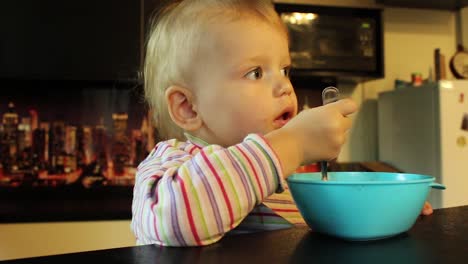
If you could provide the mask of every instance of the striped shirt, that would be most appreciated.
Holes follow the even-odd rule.
[[[160,142],[138,167],[133,194],[132,215],[131,227],[137,239],[137,244],[157,244],[167,246],[197,246],[215,243],[227,234],[250,232],[260,230],[271,230],[291,227],[293,223],[304,223],[291,199],[288,191],[282,193],[287,186],[284,182],[280,162],[266,140],[260,135],[250,134],[239,144],[226,148],[216,145],[211,145],[189,135],[186,142],[171,140]],[[281,215],[293,221],[287,221]]]

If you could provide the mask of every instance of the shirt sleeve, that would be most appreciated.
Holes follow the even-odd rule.
[[[281,191],[283,188],[281,164],[266,140],[261,135],[251,134],[245,138],[242,143],[226,148],[215,145],[210,145],[197,151],[193,151],[193,145],[182,147],[173,141],[160,143],[154,151],[139,165],[135,181],[132,209],[132,220],[131,227],[137,238],[137,244],[147,244],[154,243],[167,246],[192,246],[207,245],[215,242],[222,238],[227,232],[233,229],[251,212],[254,207],[276,191]]]

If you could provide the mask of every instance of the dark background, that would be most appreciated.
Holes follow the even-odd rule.
[[[3,1],[0,5],[0,33],[2,37],[0,43],[0,77],[7,78],[53,80],[136,80],[140,62],[142,39],[142,28],[140,20],[140,1],[120,0],[106,0],[94,1],[90,0],[74,1],[46,0],[42,1],[28,0],[18,0],[16,1]]]

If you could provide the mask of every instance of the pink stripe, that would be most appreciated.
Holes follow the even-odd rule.
[[[183,196],[186,207],[187,210],[186,210],[190,226],[192,233],[197,244],[197,245],[201,245],[201,242],[198,234],[195,225],[192,213],[185,186],[183,179],[178,175],[177,174],[177,179],[179,180],[182,191]]]
[[[276,214],[272,213],[266,213],[256,212],[258,213],[254,212],[252,212],[248,215],[257,216],[266,216],[277,217],[282,218],[282,217]]]
[[[148,178],[153,179],[161,178],[161,175],[160,175],[154,174],[156,175],[153,175]]]
[[[194,144],[189,152],[189,154],[191,154],[192,156],[193,152],[194,151],[197,149],[201,149],[195,145]]]
[[[206,155],[205,150],[204,152],[202,149],[201,154],[205,161],[208,166],[213,174],[214,174],[217,181],[222,191],[225,202],[228,208],[230,219],[230,228],[233,229],[234,219],[232,207],[230,202],[227,196],[227,194],[220,178],[220,177],[214,168],[211,162],[209,161],[207,156]]]
[[[236,146],[236,147],[242,154],[249,164],[252,169],[252,170],[254,173],[255,179],[259,188],[262,200],[264,197],[264,195],[262,187],[259,180],[257,172],[254,167],[252,163],[252,162],[241,148],[238,147],[240,146]]]
[[[276,212],[298,212],[298,209],[276,209],[271,206],[269,207]]]

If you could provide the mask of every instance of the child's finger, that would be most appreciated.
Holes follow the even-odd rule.
[[[431,215],[433,213],[433,209],[430,203],[426,201],[422,210],[421,215]]]
[[[352,121],[348,118],[344,118],[343,121],[343,125],[344,131],[348,131],[352,126]]]
[[[358,107],[356,103],[353,101],[349,99],[343,99],[333,103],[337,107],[339,112],[344,116],[346,116],[353,113],[357,111]]]

